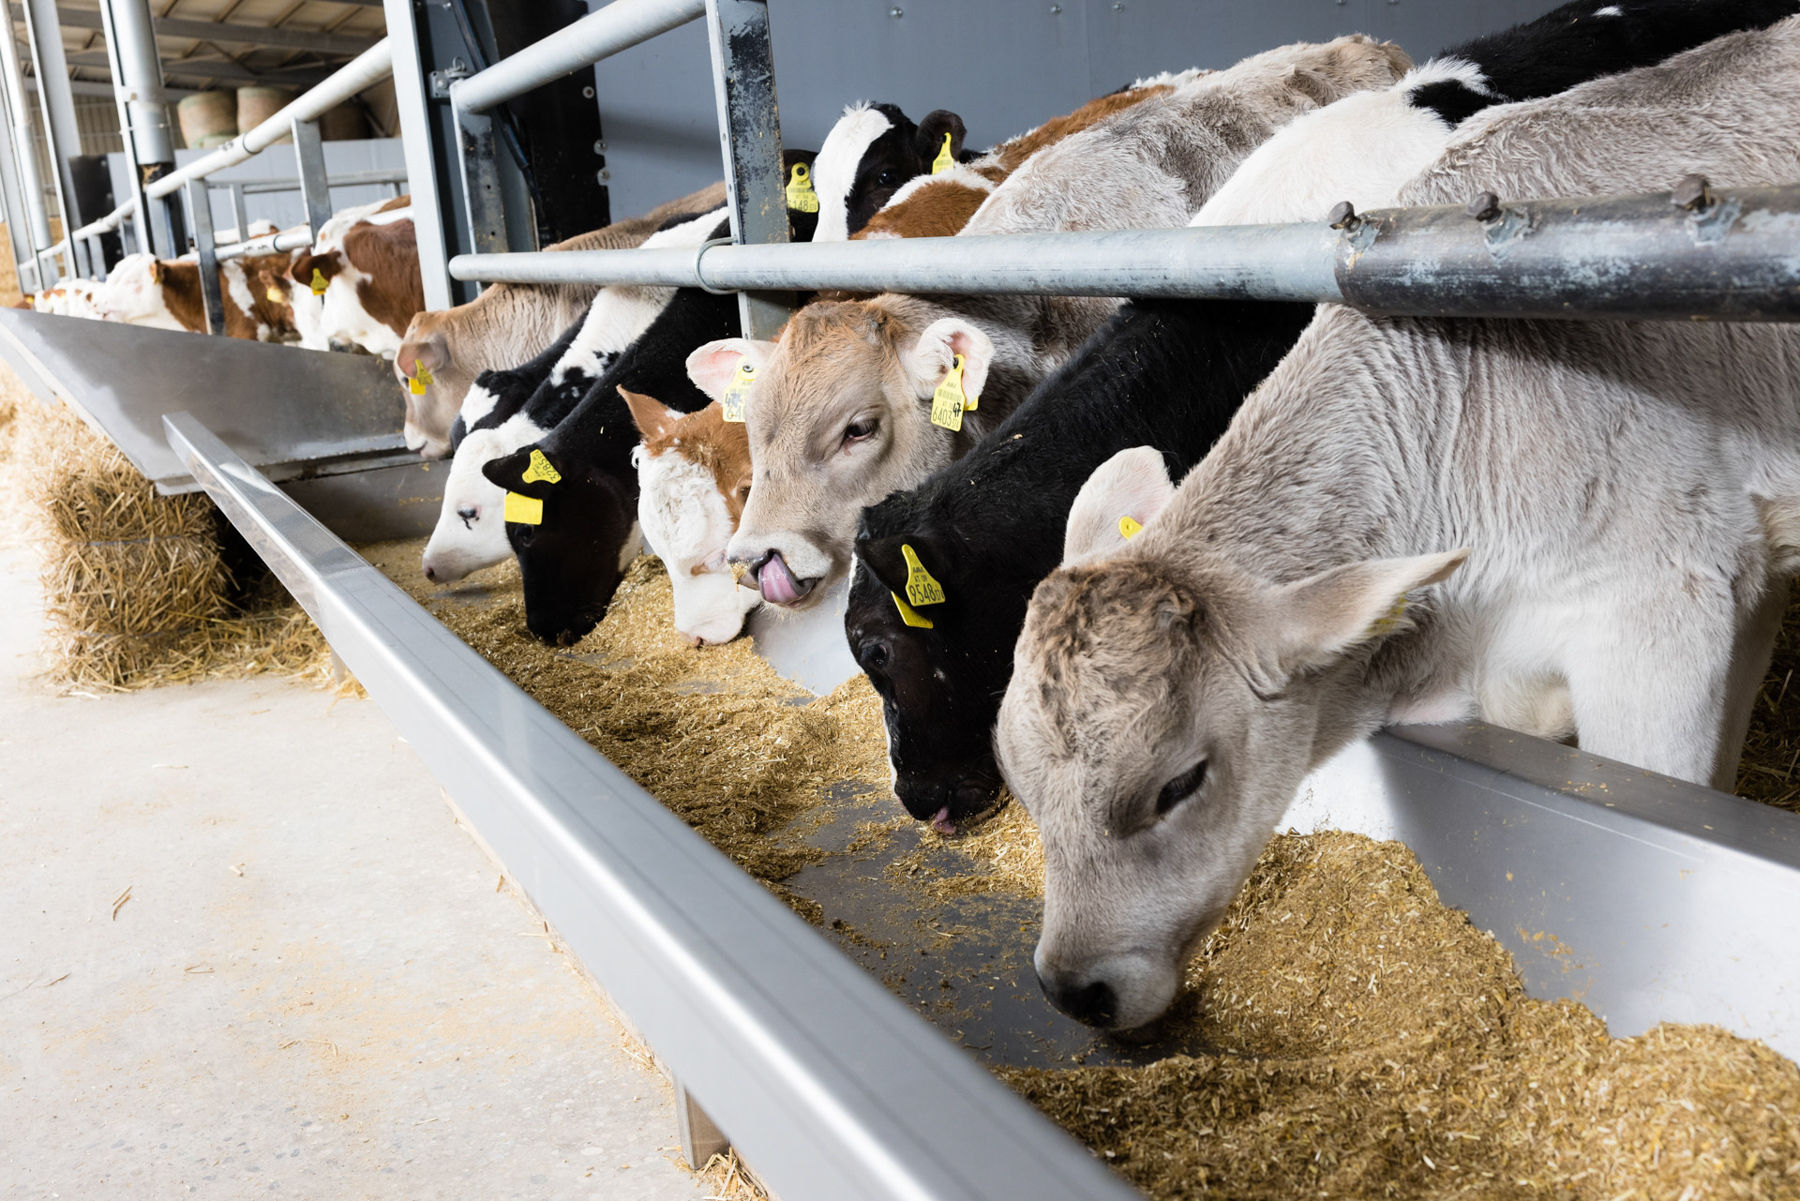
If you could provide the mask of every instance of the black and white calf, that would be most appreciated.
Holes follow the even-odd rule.
[[[1193,218],[1192,225],[1218,226],[1317,220],[1341,200],[1361,209],[1391,206],[1402,186],[1438,159],[1459,124],[1491,106],[1551,96],[1586,81],[1652,64],[1735,31],[1762,28],[1800,11],[1800,0],[1575,0],[1537,19],[1442,52],[1384,91],[1356,94],[1296,121],[1263,144]]]
[[[947,135],[950,157],[959,163],[975,156],[964,151],[965,124],[959,115],[945,110],[933,110],[916,126],[896,105],[863,101],[848,106],[823,143],[813,166],[813,178],[820,205],[814,241],[844,241],[863,227],[906,182],[932,171],[932,164],[944,150]]]
[[[897,795],[910,814],[946,830],[989,807],[1001,782],[989,740],[1032,589],[1060,563],[1068,513],[1081,484],[1111,455],[1135,444],[1156,446],[1179,477],[1223,434],[1242,399],[1280,362],[1313,315],[1313,306],[1209,301],[1138,301],[1129,304],[1061,370],[1046,381],[982,445],[920,486],[864,510],[855,549],[857,558],[845,620],[850,648],[881,696]],[[909,579],[908,551],[942,588],[943,602],[901,610]]]
[[[517,368],[482,373],[466,396],[451,431],[452,462],[438,521],[421,559],[421,570],[436,583],[448,583],[503,560],[510,553],[499,511],[504,495],[480,473],[484,464],[539,439],[563,419],[630,344],[647,329],[676,296],[676,288],[609,286],[598,291],[583,318],[565,331],[549,349]],[[722,211],[674,216],[642,244],[645,248],[697,245],[729,228]]]

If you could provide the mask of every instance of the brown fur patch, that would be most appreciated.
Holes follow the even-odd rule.
[[[950,176],[929,180],[899,202],[882,209],[852,238],[953,236],[963,228],[990,194]],[[1162,85],[1127,90],[1091,100],[1073,112],[1053,119],[1028,132],[1000,144],[967,167],[997,186],[1023,163],[1040,150],[1148,99],[1174,91],[1170,86]]]
[[[159,260],[160,283],[168,309],[189,332],[202,332],[205,328],[198,264],[192,261]],[[221,271],[220,288],[225,318],[225,332],[227,336],[247,340],[257,340],[258,316],[254,313],[245,313],[231,297],[229,287]]]
[[[653,456],[668,453],[676,453],[709,470],[725,503],[731,520],[735,524],[741,516],[752,474],[748,436],[743,422],[724,422],[722,408],[717,401],[694,413],[685,415],[665,427],[660,435],[644,439],[647,453]]]
[[[341,252],[352,265],[369,277],[358,282],[358,296],[366,312],[398,334],[404,334],[414,315],[425,308],[414,223],[410,218],[381,225],[361,223],[351,227],[344,235]]]

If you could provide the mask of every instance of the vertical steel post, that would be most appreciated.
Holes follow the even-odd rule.
[[[505,208],[496,156],[496,135],[491,113],[460,111],[453,104],[451,109],[457,123],[457,159],[463,180],[464,214],[475,253],[502,253],[511,249],[507,236]]]
[[[168,257],[176,257],[185,251],[184,237],[175,208],[167,197],[149,201],[142,193],[143,186],[175,169],[174,143],[164,96],[161,69],[147,0],[103,0],[101,4],[122,128],[133,169],[140,250],[151,251],[159,244],[156,229],[160,227],[162,247]]]
[[[231,205],[239,242],[248,239],[248,221],[244,185],[240,183],[230,183],[229,190]]]
[[[208,333],[223,336],[225,327],[222,292],[219,279],[219,263],[217,259],[208,187],[204,178],[188,181],[185,189],[189,220],[195,242],[204,320]]]
[[[30,262],[29,238],[24,234],[23,201],[18,192],[18,173],[3,166],[12,159],[12,136],[10,122],[5,118],[4,92],[0,89],[0,217],[5,223],[10,249],[21,291],[26,293],[38,291],[34,264]]]
[[[13,157],[24,209],[22,216],[33,263],[42,271],[42,255],[52,244],[45,202],[45,190],[39,169],[31,117],[32,107],[25,90],[21,63],[13,33],[12,14],[7,0],[0,0],[0,23],[5,36],[0,38],[0,79],[4,85],[7,107],[12,128]]]
[[[315,243],[331,214],[328,180],[319,130],[316,121],[296,121],[291,125],[301,193],[308,223]]]
[[[767,0],[707,0],[707,22],[734,243],[786,243],[789,236],[774,67]],[[739,292],[740,320],[746,338],[771,339],[794,310],[792,293]]]
[[[447,263],[443,192],[450,190],[448,170],[441,174],[434,150],[433,123],[420,33],[420,16],[411,0],[384,0],[386,22],[393,53],[393,80],[411,194],[425,304],[428,310],[443,310],[455,303]]]
[[[25,15],[48,152],[51,161],[70,274],[79,275],[75,243],[66,236],[85,221],[75,202],[76,193],[70,157],[81,153],[80,136],[55,0],[25,0]]]

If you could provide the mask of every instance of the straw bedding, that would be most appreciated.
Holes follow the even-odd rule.
[[[211,502],[201,494],[162,498],[113,446],[65,411],[41,405],[9,371],[0,376],[0,437],[10,512],[22,515],[21,528],[39,556],[45,598],[46,654],[51,677],[73,687],[131,689],[193,679],[272,672],[331,681],[329,650],[305,615],[261,570],[234,570],[228,554],[231,535]]]

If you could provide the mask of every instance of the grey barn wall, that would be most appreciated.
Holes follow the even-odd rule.
[[[971,147],[983,148],[1148,74],[1194,66],[1218,68],[1279,44],[1361,32],[1398,42],[1418,61],[1459,42],[1548,12],[1558,0],[775,0],[769,0],[783,137],[787,145],[816,149],[845,104],[860,98],[894,102],[916,120],[932,108],[950,108],[966,119]],[[722,176],[705,27],[696,22],[597,65],[596,76],[614,218],[635,214]]]

